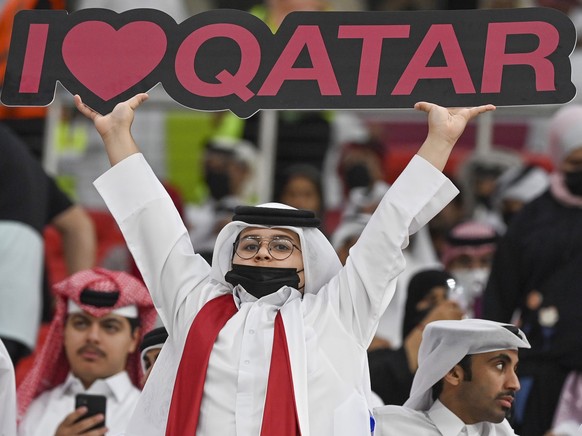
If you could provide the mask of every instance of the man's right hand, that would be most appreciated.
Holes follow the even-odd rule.
[[[99,414],[83,419],[79,419],[88,412],[86,407],[80,407],[65,417],[65,418],[58,427],[54,436],[72,436],[76,435],[91,436],[102,436],[106,434],[107,430],[104,424],[102,427],[86,432],[90,428],[100,423],[104,423],[105,418],[103,414]]]

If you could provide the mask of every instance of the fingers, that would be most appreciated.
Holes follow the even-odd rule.
[[[103,414],[99,414],[83,419],[82,417],[86,414],[88,409],[85,407],[80,407],[68,415],[61,423],[57,429],[55,436],[62,436],[83,434],[86,436],[101,436],[105,434],[107,430],[104,423],[105,418]],[[103,424],[97,429],[86,432],[88,430],[98,424]]]
[[[62,421],[61,425],[67,426],[71,426],[73,424],[78,420],[84,415],[86,414],[88,410],[87,407],[80,407],[73,412],[67,415],[67,417]]]
[[[99,114],[95,111],[93,110],[83,103],[81,98],[78,94],[74,96],[74,102],[76,107],[83,115],[92,120],[94,120]]]
[[[451,113],[457,113],[467,111],[470,119],[482,113],[495,110],[497,108],[491,104],[482,105],[468,108],[452,108],[446,109]],[[418,102],[414,105],[414,109],[425,112],[430,112],[434,108],[441,107],[435,104],[423,101]]]
[[[105,434],[106,430],[104,420],[105,418],[103,414],[98,414],[81,420],[70,427],[73,432],[72,434],[82,434],[86,436],[90,435],[93,436],[99,436]],[[99,424],[102,424],[97,428],[88,432],[86,431]]]
[[[85,431],[81,433],[84,436],[104,436],[107,432],[108,431],[107,427],[104,426],[90,431]]]
[[[417,110],[429,113],[431,109],[436,106],[435,104],[427,102],[421,101],[422,102],[418,102],[414,105],[414,109]]]
[[[484,105],[475,107],[469,109],[470,117],[472,118],[482,113],[483,113],[495,110],[496,108],[495,106],[491,104],[486,104],[488,105]]]
[[[141,93],[134,96],[127,101],[127,102],[132,110],[136,110],[135,109],[149,98],[148,94],[144,93]]]
[[[74,96],[74,101],[75,105],[80,112],[87,117],[92,120],[101,115],[83,103],[81,98],[78,94]],[[141,93],[135,95],[125,102],[120,103],[119,105],[127,104],[133,111],[150,97],[145,93]]]

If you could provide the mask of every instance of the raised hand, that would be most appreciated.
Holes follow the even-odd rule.
[[[428,113],[428,120],[429,130],[427,138],[418,153],[420,155],[439,169],[442,170],[454,145],[463,132],[468,122],[479,114],[495,110],[495,106],[490,104],[469,108],[454,108],[450,109],[442,107],[432,103],[424,102],[419,102],[415,104],[415,109]]]
[[[140,152],[131,134],[131,126],[133,122],[135,111],[149,96],[144,93],[136,95],[124,102],[117,104],[111,113],[104,115],[99,114],[84,104],[79,94],[74,96],[74,101],[77,108],[81,113],[94,122],[94,124],[104,143],[112,166],[132,154]]]

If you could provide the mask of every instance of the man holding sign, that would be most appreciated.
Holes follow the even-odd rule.
[[[147,284],[169,335],[128,429],[127,435],[191,434],[316,435],[358,435],[371,433],[370,396],[366,350],[376,329],[379,318],[393,296],[396,279],[405,266],[401,250],[407,245],[408,236],[429,220],[459,192],[441,172],[454,145],[470,119],[495,107],[491,105],[450,110],[427,102],[417,103],[416,109],[428,113],[429,133],[418,153],[381,202],[343,269],[330,243],[318,229],[314,215],[278,203],[242,208],[218,236],[211,267],[193,250],[186,230],[170,199],[140,153],[130,131],[135,109],[147,99],[147,94],[139,94],[119,105],[109,114],[103,117],[83,104],[79,95],[74,99],[79,110],[93,121],[103,140],[113,167],[94,183],[119,224]]]

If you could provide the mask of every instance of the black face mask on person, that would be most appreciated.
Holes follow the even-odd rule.
[[[299,290],[300,279],[298,273],[302,271],[298,271],[294,268],[265,267],[233,264],[231,270],[226,273],[225,280],[234,286],[240,285],[248,292],[257,298],[260,298],[278,291],[282,286],[289,286]]]
[[[349,190],[359,187],[370,187],[372,180],[368,167],[362,163],[356,163],[346,168],[345,173],[345,178],[346,184]]]
[[[215,200],[219,200],[226,196],[230,193],[230,177],[228,173],[224,171],[218,171],[210,169],[205,169],[205,180],[211,195]]]
[[[564,178],[565,184],[569,192],[574,195],[582,197],[582,171],[571,171],[567,172],[564,172]]]

